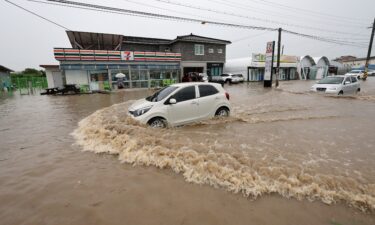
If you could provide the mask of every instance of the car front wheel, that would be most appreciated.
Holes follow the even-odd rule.
[[[218,117],[228,117],[230,112],[229,113],[229,109],[225,107],[221,107],[216,111],[215,116]]]
[[[155,128],[165,128],[167,125],[166,121],[165,120],[165,119],[157,117],[158,118],[155,118],[151,119],[148,123],[150,127]]]

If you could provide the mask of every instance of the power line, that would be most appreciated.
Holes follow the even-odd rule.
[[[121,0],[124,1],[139,5],[146,6],[153,8],[160,9],[165,11],[176,12],[174,13],[179,13],[183,14],[197,17],[197,15],[196,14],[188,13],[185,11],[183,11],[185,12],[176,10],[168,9],[164,8],[141,2],[134,1],[130,0]],[[198,17],[206,19],[208,19],[208,17],[205,17],[198,15]]]
[[[264,1],[254,0],[249,0],[256,3],[254,4],[259,4],[268,8],[266,9],[261,9],[257,8],[256,10],[260,10],[272,15],[272,14],[278,17],[288,17],[293,19],[294,20],[297,18],[301,18],[305,20],[307,19],[309,20],[319,22],[316,20],[314,20],[318,17],[315,15],[309,15],[305,13],[302,15],[300,15],[302,10],[297,10],[286,6],[284,7],[277,6],[280,4],[266,4],[268,3]],[[362,27],[362,28],[366,26],[367,24],[355,22],[354,23],[352,19],[346,17],[342,18],[333,18],[336,16],[330,16],[332,17],[328,19],[330,20],[325,19],[324,24],[331,23],[331,22],[335,24],[335,26],[341,26],[357,28]],[[234,2],[227,0],[207,0],[214,2],[225,5],[235,8],[240,9],[248,9],[254,11],[254,8],[255,9],[253,5],[243,4],[243,2],[239,3],[240,2]],[[280,12],[280,10],[289,11],[294,14],[297,14],[298,16],[294,15],[286,14]],[[272,10],[269,10],[269,8],[275,8],[276,11]],[[324,15],[319,15],[319,18],[324,17]],[[306,18],[309,17],[313,17],[314,19],[310,18]],[[342,21],[346,19],[348,21]],[[320,24],[323,21],[319,21]]]
[[[4,0],[7,2],[10,4],[11,4],[16,7],[21,9],[33,15],[38,17],[51,23],[57,26],[66,30],[70,30],[70,29],[47,18],[42,16],[27,9],[8,0]]]
[[[259,36],[261,36],[265,34],[270,32],[271,31],[267,31],[263,32],[259,34],[247,36],[234,40],[231,42],[234,43],[239,42],[245,40],[249,40],[255,38]]]
[[[78,2],[62,0],[47,0],[48,2],[52,2],[70,5],[103,10],[119,12],[126,13],[133,15],[137,15],[148,16],[155,18],[160,18],[189,22],[195,22],[204,24],[208,24],[233,27],[246,29],[263,30],[275,31],[278,28],[272,28],[260,26],[245,25],[230,23],[219,22],[207,20],[200,20],[192,18],[183,17],[166,15],[162,14],[145,12],[144,11],[140,11],[124,9],[111,7],[92,4]]]
[[[366,47],[363,45],[361,45],[361,43],[345,41],[332,39],[322,37],[318,36],[305,34],[292,31],[283,29],[283,32],[291,34],[298,36],[299,36],[315,40],[317,40],[332,43],[339,44],[343,44],[351,46],[362,47]]]
[[[296,11],[303,11],[308,13],[317,15],[322,16],[340,19],[341,20],[347,20],[352,23],[353,20],[361,21],[359,19],[355,18],[350,18],[341,16],[333,15],[321,12],[319,12],[302,8],[295,7],[278,3],[265,0],[249,0],[247,1],[255,2],[259,4],[267,5],[269,6],[281,8],[285,10]],[[363,25],[365,24],[361,23],[359,24]],[[355,23],[358,24],[360,23]]]
[[[351,35],[352,33],[337,31],[324,29],[310,26],[302,25],[273,20],[260,18],[252,16],[247,16],[241,15],[237,13],[233,13],[225,11],[215,10],[216,9],[206,8],[189,4],[182,3],[170,1],[171,0],[156,0],[156,1],[168,4],[194,9],[203,11],[207,11],[215,13],[222,15],[225,15],[254,20],[260,21],[268,23],[276,24],[277,26],[282,25],[290,26],[295,27],[306,29],[322,31],[324,32],[342,34]],[[216,2],[239,9],[244,9],[236,5],[234,6],[229,3],[226,0],[225,2],[221,1],[213,0],[208,0],[211,1]],[[276,15],[280,17],[280,13],[276,13],[278,14]],[[255,8],[251,8],[252,11]]]
[[[62,6],[62,4],[66,4],[74,8],[78,8],[88,10],[98,11],[110,13],[123,14],[127,15],[154,18],[172,20],[176,21],[191,22],[198,22],[204,24],[220,25],[230,27],[258,30],[273,31],[279,30],[274,28],[254,26],[224,23],[213,21],[204,21],[196,19],[183,17],[164,15],[163,14],[151,13],[140,11],[130,10],[92,4],[75,2],[71,1],[59,0],[47,0],[48,2],[59,3],[58,6]],[[327,38],[311,35],[296,32],[288,30],[284,30],[284,32],[298,36],[325,42],[333,43],[337,44],[353,46],[362,47],[361,43],[352,42]],[[41,1],[32,0],[32,1],[41,3]]]

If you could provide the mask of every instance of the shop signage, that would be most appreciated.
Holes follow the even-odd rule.
[[[298,62],[298,58],[297,56],[283,55],[280,58],[280,62],[283,63],[296,63]],[[252,56],[252,62],[265,62],[266,56],[265,54],[257,53],[253,53]],[[277,61],[277,57],[275,54],[274,59],[274,61]]]
[[[55,58],[59,61],[147,61],[176,62],[181,61],[181,53],[163,52],[151,52],[129,51],[123,51],[101,50],[87,50],[73,49],[55,48],[54,51]]]
[[[133,61],[134,59],[134,52],[132,51],[121,51],[121,59],[125,61]]]
[[[267,81],[271,81],[272,73],[273,62],[274,48],[274,42],[268,42],[267,45],[265,57],[265,67],[264,80]]]

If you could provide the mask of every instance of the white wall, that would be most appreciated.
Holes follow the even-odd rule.
[[[54,86],[53,78],[52,75],[52,71],[46,68],[45,70],[46,74],[47,84],[48,82],[48,88],[53,88]]]
[[[45,68],[46,75],[48,86],[48,88],[51,88],[58,87],[62,88],[62,74],[59,68]]]
[[[321,67],[330,66],[328,65],[327,65],[326,61],[322,58],[318,60],[320,61],[317,62],[317,67]]]
[[[66,84],[73,84],[84,85],[88,85],[88,76],[87,71],[79,70],[65,70]]]

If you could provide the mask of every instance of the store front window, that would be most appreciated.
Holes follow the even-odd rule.
[[[108,71],[106,70],[98,70],[96,71],[89,71],[89,77],[90,81],[89,82],[90,90],[93,91],[100,91],[109,90],[111,89],[109,83]]]
[[[132,68],[131,71],[131,82],[132,88],[147,88],[148,86],[148,71],[143,69],[136,68]]]
[[[130,88],[131,86],[129,69],[122,69],[120,70],[113,70],[111,71],[112,81],[112,87],[115,88]],[[121,77],[117,75],[121,73],[125,75],[125,77]]]
[[[264,73],[264,69],[262,68],[251,68],[247,69],[249,70],[249,81],[262,81],[263,79]]]

